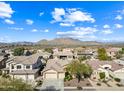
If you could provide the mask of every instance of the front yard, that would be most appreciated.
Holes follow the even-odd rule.
[[[72,80],[64,82],[64,87],[92,87],[91,83],[88,81],[88,79],[81,80],[78,84],[78,79],[72,79]]]

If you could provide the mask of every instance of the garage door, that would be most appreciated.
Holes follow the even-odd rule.
[[[46,79],[50,78],[54,78],[57,79],[57,74],[55,73],[50,74],[52,73],[47,74],[49,73],[46,74]]]

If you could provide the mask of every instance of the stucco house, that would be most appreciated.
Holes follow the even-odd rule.
[[[119,50],[121,50],[121,48],[110,48],[112,47],[106,49],[107,55],[111,57],[111,58],[115,58],[114,57]]]
[[[64,75],[64,70],[61,64],[59,64],[57,60],[51,59],[50,59],[47,64],[46,66],[41,73],[42,73],[43,77],[43,79],[64,79],[65,73]]]
[[[116,77],[122,79],[117,75],[119,74],[124,75],[124,72],[120,70],[124,68],[123,66],[118,64],[113,61],[104,61],[94,60],[92,61],[88,61],[87,63],[92,67],[93,71],[93,72],[92,78],[94,78],[98,77],[100,72],[105,72],[106,77],[105,78],[106,80],[110,79],[110,75],[114,77]]]
[[[60,52],[54,52],[53,54],[53,58],[57,58],[55,59],[59,58],[57,59],[67,60],[71,60],[75,58],[75,55],[70,51],[62,51]]]
[[[42,63],[41,59],[40,54],[36,53],[38,54],[36,54],[29,56],[16,56],[12,58],[9,59],[6,63],[6,68],[2,69],[3,74],[4,73],[8,73],[12,78],[20,78],[28,82],[32,82],[38,77],[40,69],[42,65]]]
[[[97,58],[97,50],[95,49],[83,49],[79,51],[75,51],[75,57],[77,58],[82,57],[86,56],[84,57],[95,59]]]

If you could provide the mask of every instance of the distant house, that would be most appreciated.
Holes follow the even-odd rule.
[[[61,52],[54,52],[53,54],[53,58],[56,58],[64,60],[71,60],[75,58],[75,57],[73,53],[69,51],[63,51]]]
[[[124,71],[120,70],[124,68],[124,66],[118,64],[112,61],[104,61],[95,60],[91,61],[86,62],[92,67],[93,71],[93,76],[92,74],[93,78],[95,78],[100,75],[98,74],[101,72],[105,72],[106,78],[107,79],[111,78],[110,77],[110,75],[114,77],[117,77],[121,79],[118,75],[118,74],[123,75],[124,75]]]
[[[87,49],[83,48],[79,50],[75,50],[75,57],[77,58],[82,57],[86,56],[85,57],[94,59],[97,58],[97,50],[95,49],[85,48]]]
[[[46,59],[51,57],[53,55],[51,53],[40,51],[38,51],[38,52],[42,57]]]
[[[108,56],[110,56],[111,58],[115,58],[114,57],[119,50],[121,50],[121,48],[107,48],[106,51]]]
[[[8,73],[11,77],[12,75],[12,78],[20,78],[26,81],[30,82],[35,80],[39,74],[40,69],[42,65],[42,63],[41,59],[40,54],[33,54],[35,55],[27,56],[15,56],[14,58],[10,58],[6,63],[6,68],[2,69],[3,74],[4,73]]]

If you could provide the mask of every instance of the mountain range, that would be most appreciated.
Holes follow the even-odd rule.
[[[35,42],[29,42],[23,41],[25,42],[19,42],[5,43],[1,42],[3,43],[0,42],[0,46],[15,45],[38,45],[53,46],[80,46],[78,45],[83,46],[98,45],[124,45],[124,42],[105,42],[91,41],[82,41],[77,39],[69,38],[54,38],[56,39],[49,40],[43,39],[39,41],[34,43]]]

